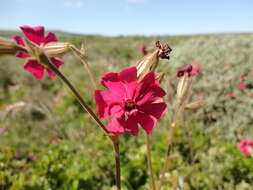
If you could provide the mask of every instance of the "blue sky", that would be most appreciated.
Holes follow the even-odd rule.
[[[76,33],[112,35],[162,35],[166,34],[170,35],[193,34],[211,33],[232,32],[253,32],[253,0],[1,0],[0,25],[0,29],[17,29],[21,25],[43,25],[50,30],[59,30]]]

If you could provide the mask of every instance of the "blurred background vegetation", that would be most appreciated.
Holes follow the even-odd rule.
[[[57,32],[60,41],[66,41],[74,44],[79,47],[84,43],[88,60],[99,81],[99,77],[108,72],[117,72],[126,67],[135,65],[142,56],[138,48],[142,44],[147,46],[149,51],[153,50],[156,39],[169,44],[173,50],[169,61],[161,61],[158,68],[158,72],[165,72],[166,75],[162,85],[167,91],[168,112],[158,125],[152,136],[153,162],[157,178],[162,166],[165,156],[169,124],[175,105],[175,90],[178,80],[175,75],[176,68],[187,64],[193,60],[203,65],[203,73],[196,78],[192,100],[205,100],[209,103],[203,108],[197,111],[185,113],[184,119],[176,133],[175,144],[172,163],[166,176],[166,183],[164,189],[171,187],[175,189],[194,190],[250,190],[253,186],[253,158],[243,155],[238,151],[237,144],[241,139],[252,139],[253,113],[252,109],[253,103],[253,34],[233,34],[190,36],[154,36],[150,37],[136,36],[129,37],[125,36],[114,37],[75,35]],[[5,56],[0,58],[0,189],[21,190],[108,190],[113,188],[114,182],[114,160],[112,146],[102,132],[83,110],[67,88],[62,83],[58,78],[51,80],[47,77],[39,81],[23,69],[23,60],[13,57]],[[141,135],[137,137],[126,134],[120,137],[121,143],[122,181],[124,190],[148,189],[149,182],[147,173],[145,140],[142,131]],[[90,105],[96,109],[93,98],[93,90],[85,70],[79,60],[70,54],[64,57],[65,66],[60,69],[70,79]],[[1,36],[9,37],[16,32],[7,31],[0,31]],[[244,89],[238,87],[240,83],[246,84]]]

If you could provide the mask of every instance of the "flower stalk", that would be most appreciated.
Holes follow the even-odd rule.
[[[148,168],[151,181],[151,185],[150,189],[155,190],[156,190],[156,186],[154,174],[152,164],[151,148],[151,143],[150,136],[149,134],[145,134],[146,140],[147,150],[147,154]]]
[[[115,170],[116,174],[115,178],[117,190],[121,190],[121,175],[120,160],[120,151],[119,146],[120,148],[119,138],[118,136],[114,136],[111,138],[113,143],[115,156]]]
[[[79,57],[87,72],[91,81],[91,83],[94,89],[97,89],[98,88],[96,82],[95,76],[90,67],[88,62],[86,61],[84,53],[82,50],[78,50],[74,45],[70,45],[69,48],[71,49],[75,56]]]

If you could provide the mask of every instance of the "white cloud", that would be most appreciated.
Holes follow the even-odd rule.
[[[65,7],[75,8],[79,8],[83,6],[83,2],[81,1],[76,1],[72,0],[74,1],[65,1],[64,4]]]
[[[138,3],[146,1],[144,0],[127,0],[128,2],[133,3]]]

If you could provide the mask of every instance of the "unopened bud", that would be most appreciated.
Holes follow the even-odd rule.
[[[190,103],[186,105],[185,105],[184,109],[191,110],[196,110],[203,107],[206,103],[206,101],[200,101],[196,102]]]
[[[150,72],[154,71],[157,66],[157,65],[159,61],[158,55],[159,51],[159,49],[156,49],[153,53],[146,56],[138,63],[137,68],[137,76],[139,79],[142,75],[143,76],[149,72]]]
[[[85,50],[83,42],[81,45],[80,51],[83,55],[84,57],[85,53]]]
[[[180,105],[183,101],[184,101],[187,96],[191,83],[191,78],[187,75],[185,74],[184,76],[180,78],[177,88],[177,98]]]
[[[70,44],[65,42],[50,42],[45,45],[43,49],[44,49],[44,50],[47,55],[47,56],[52,57],[62,56],[71,51],[70,47],[69,49]]]
[[[163,59],[169,59],[169,55],[172,50],[171,49],[168,44],[162,45],[158,40],[156,43],[156,49],[150,54],[146,56],[139,62],[138,61],[137,68],[137,77],[140,78],[141,78],[149,72],[154,72],[158,64],[160,58]]]
[[[8,54],[10,55],[14,55],[19,51],[26,51],[25,49],[17,45],[14,40],[4,38],[0,37],[0,55],[4,55]]]

